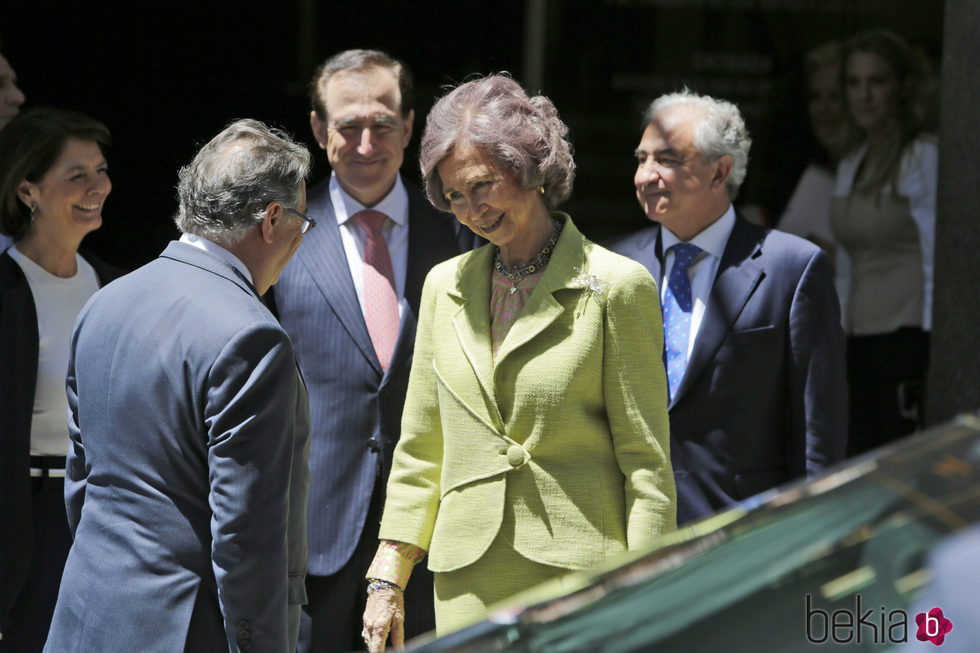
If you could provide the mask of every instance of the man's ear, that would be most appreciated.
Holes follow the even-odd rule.
[[[403,148],[407,147],[411,139],[414,121],[414,109],[412,109],[404,120],[404,130],[402,146]]]
[[[731,155],[724,155],[715,162],[715,169],[712,177],[710,186],[712,190],[719,188],[724,188],[733,168],[734,163]]]
[[[285,221],[285,210],[281,202],[273,201],[268,204],[265,210],[262,221],[259,225],[260,231],[263,241],[269,244],[274,242],[278,233]]]
[[[326,122],[320,119],[315,110],[311,110],[310,115],[310,121],[311,129],[318,144],[322,149],[326,150],[328,139],[328,132]]]

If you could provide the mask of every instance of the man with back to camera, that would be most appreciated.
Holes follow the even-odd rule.
[[[309,521],[308,603],[300,643],[300,652],[347,651],[363,647],[361,618],[365,603],[366,573],[379,543],[377,537],[393,449],[397,441],[410,368],[422,285],[430,267],[469,248],[455,219],[432,208],[419,189],[404,181],[399,172],[413,127],[411,74],[402,63],[377,50],[350,50],[334,55],[319,66],[310,85],[312,131],[332,166],[332,176],[309,191],[309,212],[321,226],[307,239],[273,291],[275,310],[295,346],[299,363],[310,390],[312,439]],[[420,563],[408,591],[411,610],[406,616],[407,637],[434,629],[431,573]]]
[[[213,651],[294,651],[298,636],[306,560],[305,510],[308,485],[309,410],[306,392],[288,336],[260,300],[315,223],[305,217],[305,182],[311,158],[305,147],[253,120],[235,121],[204,147],[180,173],[177,225],[184,234],[152,262],[110,284],[94,295],[80,314],[72,336],[68,382],[70,448],[64,482],[69,524],[74,537],[45,650],[50,652]]]
[[[686,90],[658,97],[644,114],[645,129],[636,152],[638,165],[634,180],[638,201],[650,220],[659,223],[614,242],[610,248],[643,263],[660,284],[668,381],[671,454],[677,488],[679,524],[703,517],[791,479],[815,473],[845,457],[847,413],[843,337],[829,260],[819,247],[797,237],[753,225],[736,214],[731,204],[744,178],[751,141],[736,105]]]

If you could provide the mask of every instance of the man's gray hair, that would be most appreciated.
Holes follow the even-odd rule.
[[[293,209],[300,203],[302,189],[301,182],[307,178],[311,163],[311,155],[305,146],[294,141],[285,133],[252,119],[242,119],[230,124],[199,151],[192,161],[180,170],[177,189],[179,206],[174,219],[180,231],[231,245],[241,240],[254,225],[261,222],[269,202],[277,201]]]
[[[704,162],[709,163],[727,154],[733,161],[733,166],[726,182],[726,189],[730,199],[734,200],[745,177],[751,143],[751,139],[737,105],[730,102],[698,94],[686,88],[678,92],[662,95],[651,103],[644,113],[643,120],[643,128],[652,123],[661,112],[679,106],[696,107],[704,113],[696,119],[693,145],[701,155]]]

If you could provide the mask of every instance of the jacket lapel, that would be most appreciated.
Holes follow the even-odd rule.
[[[550,325],[564,312],[564,307],[554,298],[554,292],[568,287],[573,277],[583,270],[583,238],[566,214],[556,213],[565,223],[551,258],[546,269],[498,351],[496,362],[498,368],[502,366],[508,355],[533,339]]]
[[[754,260],[760,247],[757,229],[737,216],[736,221],[720,263],[705,312],[684,377],[671,404],[676,403],[695,382],[697,378],[713,358],[730,331],[749,298],[758,286],[763,274],[761,266]]]
[[[448,288],[447,292],[460,307],[452,314],[453,329],[463,353],[473,370],[478,385],[452,388],[469,407],[486,405],[495,407],[489,421],[498,429],[503,430],[503,420],[497,407],[497,400],[493,390],[493,356],[490,350],[490,281],[488,273],[495,248],[487,246],[477,250],[461,264],[456,276],[456,285]],[[484,402],[484,396],[490,400]]]
[[[478,387],[461,387],[453,389],[468,406],[492,405],[494,409],[489,421],[499,429],[503,429],[503,421],[496,404],[493,382],[493,364],[490,341],[490,284],[488,274],[494,252],[493,246],[486,246],[476,251],[462,262],[458,271],[455,286],[448,287],[447,292],[460,307],[451,315],[452,325],[460,346],[476,377]],[[491,400],[485,403],[483,397],[471,394],[481,392]]]
[[[295,255],[308,272],[314,284],[326,300],[357,347],[380,375],[382,371],[369,335],[351,275],[339,228],[329,196],[329,183],[325,181],[314,190],[308,203],[309,211],[318,221],[318,227],[307,234]]]
[[[408,252],[404,291],[401,307],[401,319],[398,338],[389,367],[388,374],[407,362],[413,352],[416,326],[422,290],[426,276],[434,265],[459,253],[454,240],[450,239],[455,219],[447,217],[444,225],[433,219],[433,209],[428,205],[428,201],[416,187],[406,183],[405,188],[409,198]]]
[[[469,407],[488,405],[494,407],[488,421],[503,433],[504,423],[498,408],[495,393],[494,373],[505,365],[508,357],[521,347],[530,342],[563,314],[566,309],[553,297],[556,291],[567,288],[583,288],[584,284],[576,285],[573,279],[585,271],[584,253],[584,239],[566,214],[555,213],[565,224],[548,266],[498,351],[495,364],[492,354],[490,339],[490,272],[495,249],[489,245],[476,250],[460,264],[455,285],[448,288],[447,292],[460,307],[451,316],[454,331],[463,353],[473,370],[478,384],[471,387],[453,387],[452,391]]]

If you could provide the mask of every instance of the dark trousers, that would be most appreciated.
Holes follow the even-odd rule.
[[[24,585],[11,611],[11,624],[2,634],[4,639],[0,640],[0,653],[32,653],[42,651],[47,636],[58,595],[61,579],[71,542],[66,513],[63,478],[31,478],[32,485],[33,553]]]
[[[362,620],[366,599],[366,584],[365,576],[378,548],[378,535],[384,500],[384,483],[379,480],[374,489],[371,504],[360,540],[351,558],[345,566],[331,576],[307,576],[306,584],[309,603],[303,608],[298,653],[343,653],[366,650],[362,635]],[[434,630],[433,579],[423,560],[415,568],[405,593],[406,624],[405,628],[406,639]]]
[[[847,344],[847,366],[849,389],[849,428],[848,455],[853,456],[886,444],[911,433],[922,424],[925,379],[928,365],[929,334],[918,328],[905,327],[891,333],[849,337]]]

